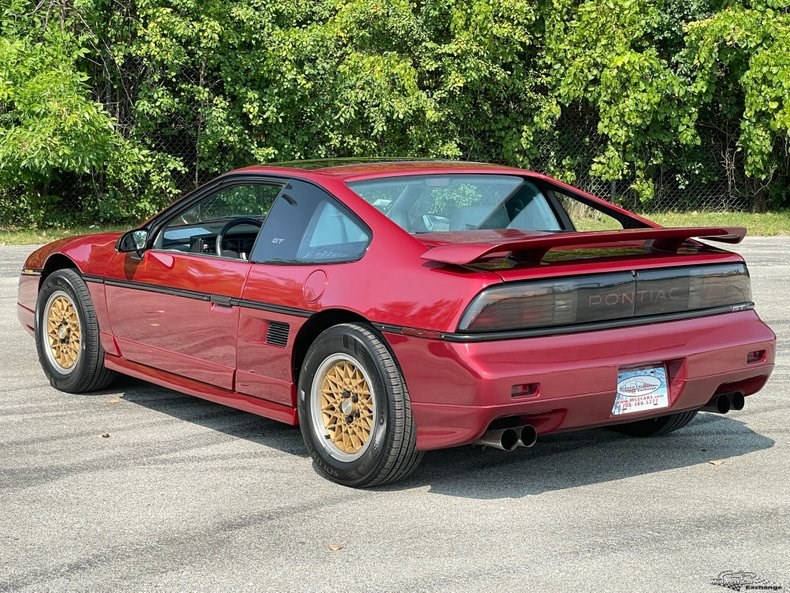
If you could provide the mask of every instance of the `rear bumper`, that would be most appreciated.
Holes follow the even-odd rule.
[[[494,420],[515,417],[521,422],[532,424],[540,434],[634,421],[702,407],[716,393],[735,391],[750,395],[761,389],[772,372],[775,353],[775,336],[753,310],[695,319],[568,335],[473,343],[455,343],[390,334],[386,336],[399,362],[410,393],[417,430],[417,446],[421,451],[466,444],[477,440]],[[618,416],[612,414],[619,368],[665,363],[668,373],[670,406],[666,408]],[[533,395],[512,397],[513,385],[534,384],[537,390]],[[762,350],[766,353],[760,360],[747,364],[747,354]]]

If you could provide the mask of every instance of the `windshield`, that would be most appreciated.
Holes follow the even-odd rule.
[[[562,227],[548,199],[535,184],[521,177],[506,175],[446,175],[421,175],[374,179],[348,183],[352,190],[410,233],[458,231],[478,229],[509,229],[549,231],[561,231]]]

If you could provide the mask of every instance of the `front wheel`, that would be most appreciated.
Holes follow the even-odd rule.
[[[100,344],[99,329],[89,290],[80,275],[72,269],[63,269],[51,273],[43,282],[37,298],[35,325],[36,346],[40,362],[52,386],[62,391],[80,393],[102,389],[110,384],[116,374],[104,367],[104,352]]]
[[[630,423],[613,426],[612,429],[630,436],[645,437],[660,436],[682,428],[692,421],[697,414],[697,410],[693,410],[650,419],[642,420]]]
[[[400,372],[389,350],[378,336],[367,326],[355,322],[331,327],[319,335],[308,351],[299,378],[298,405],[301,431],[306,445],[319,472],[330,480],[347,486],[366,487],[382,485],[405,478],[416,468],[422,456],[416,449],[416,431],[412,416],[409,395]]]

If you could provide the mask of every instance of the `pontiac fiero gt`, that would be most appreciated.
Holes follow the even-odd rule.
[[[662,435],[687,425],[701,409],[722,412],[743,407],[745,398],[762,388],[774,368],[775,336],[754,311],[747,267],[740,256],[700,241],[738,243],[746,232],[740,228],[666,228],[544,175],[507,167],[457,162],[390,162],[348,164],[300,163],[288,166],[255,166],[224,174],[126,234],[107,233],[56,241],[35,251],[23,266],[17,309],[21,323],[34,335],[41,364],[53,387],[75,393],[105,388],[118,372],[299,427],[320,474],[349,486],[374,486],[399,480],[414,470],[425,450],[477,443],[508,450],[534,444],[539,435],[605,425],[636,436]]]

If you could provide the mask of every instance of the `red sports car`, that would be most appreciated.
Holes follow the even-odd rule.
[[[68,393],[104,389],[118,372],[300,427],[319,473],[346,486],[374,486],[399,480],[415,470],[423,451],[479,442],[506,450],[533,445],[538,435],[606,425],[636,436],[662,435],[688,424],[700,409],[723,412],[744,407],[744,397],[761,390],[774,368],[775,336],[754,311],[747,268],[741,257],[695,239],[736,243],[746,234],[743,228],[666,228],[544,175],[507,167],[457,162],[406,161],[341,164],[319,162],[250,167],[227,173],[181,199],[136,229],[124,234],[108,233],[56,241],[35,251],[25,263],[19,284],[18,319],[35,336],[40,363],[53,386]]]

